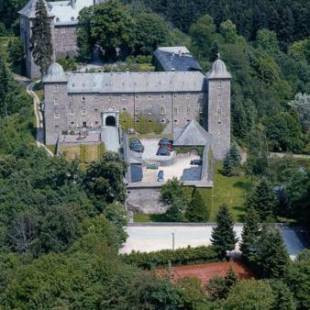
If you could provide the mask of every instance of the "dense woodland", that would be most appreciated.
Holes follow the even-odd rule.
[[[310,309],[310,254],[306,250],[294,263],[289,260],[279,233],[268,224],[283,218],[309,227],[310,172],[307,165],[290,159],[268,159],[268,151],[310,152],[309,134],[310,104],[310,2],[301,0],[269,1],[192,0],[176,1],[126,1],[127,6],[113,0],[90,11],[86,9],[82,12],[79,33],[80,59],[88,59],[93,44],[99,44],[106,50],[105,59],[111,61],[151,54],[158,44],[186,44],[207,71],[219,51],[233,75],[233,133],[235,142],[248,151],[248,162],[241,168],[240,155],[234,146],[223,163],[223,174],[228,176],[245,173],[252,177],[254,186],[243,207],[247,209],[242,247],[243,259],[253,272],[257,280],[238,281],[233,273],[213,279],[205,288],[196,279],[185,279],[173,284],[167,279],[156,277],[152,269],[158,265],[166,266],[168,261],[185,263],[225,259],[226,250],[232,249],[236,239],[232,230],[233,220],[227,207],[223,205],[217,217],[218,227],[212,234],[212,248],[159,253],[149,255],[137,254],[125,257],[117,254],[126,237],[123,227],[128,222],[123,206],[126,193],[123,178],[126,166],[117,155],[106,153],[103,159],[86,167],[76,162],[68,162],[63,158],[51,158],[35,145],[34,136],[32,102],[22,86],[14,80],[12,71],[20,67],[21,54],[20,43],[17,38],[10,38],[7,52],[1,52],[0,63],[0,306],[6,309],[212,309]],[[171,206],[165,216],[170,221],[207,221],[208,207],[197,190],[189,194],[174,180],[162,189],[162,200]],[[2,38],[18,33],[17,11],[28,1],[24,0],[0,0],[0,31]],[[115,47],[120,48],[120,54],[115,53]]]

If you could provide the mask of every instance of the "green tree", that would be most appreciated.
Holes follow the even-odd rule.
[[[309,293],[310,281],[310,254],[309,250],[306,250],[300,254],[297,259],[294,263],[289,266],[288,272],[285,278],[285,281],[293,293],[297,305],[297,309],[310,309],[310,297]]]
[[[33,57],[35,64],[40,67],[40,71],[42,76],[46,73],[49,66],[52,62],[53,52],[52,40],[51,29],[51,20],[48,15],[46,2],[43,0],[38,0],[36,3],[36,8],[35,17],[32,28],[31,47]]]
[[[240,247],[240,249],[244,258],[245,258],[247,262],[251,263],[254,259],[256,254],[256,249],[258,238],[259,240],[260,232],[259,217],[257,213],[254,208],[250,207],[247,211],[245,218],[242,234],[242,241]]]
[[[222,22],[220,25],[220,32],[222,35],[226,43],[235,43],[238,37],[236,26],[236,25],[231,22],[231,20],[229,20]]]
[[[185,211],[187,207],[187,205],[185,201],[179,197],[177,198],[175,198],[171,205],[169,207],[164,216],[165,221],[170,222],[184,222],[186,218],[185,217]]]
[[[240,168],[241,164],[241,158],[240,153],[236,144],[233,144],[229,151],[227,153],[224,159],[223,164],[222,174],[225,176],[234,176],[232,175],[238,174],[238,169]]]
[[[259,238],[257,244],[257,251],[255,259],[255,265],[256,271],[261,277],[266,278],[280,278],[284,276],[287,272],[289,264],[289,259],[287,251],[284,244],[280,233],[277,229],[267,225],[265,225],[262,230]]]
[[[190,35],[192,38],[192,48],[196,55],[206,56],[210,56],[211,48],[215,33],[216,28],[213,21],[213,18],[208,15],[205,15],[198,19],[198,21],[191,26],[190,31]]]
[[[214,301],[217,300],[222,299],[226,299],[229,293],[233,286],[235,286],[238,280],[238,279],[231,267],[225,276],[226,277],[219,277],[217,276],[212,279],[208,282],[207,289],[208,294],[210,299]]]
[[[271,218],[274,216],[275,210],[277,203],[275,194],[272,189],[270,185],[264,177],[255,187],[252,192],[247,199],[246,205],[250,208],[254,208],[259,215],[261,221],[265,221],[266,219]]]
[[[229,294],[227,299],[224,303],[224,309],[231,310],[235,310],[240,309],[249,310],[253,309],[258,310],[269,310],[274,309],[273,306],[275,301],[275,297],[271,287],[268,283],[261,280],[244,280],[239,282],[234,286]]]
[[[182,199],[183,198],[183,194],[182,183],[176,178],[171,179],[173,180],[168,180],[162,187],[160,193],[160,199],[166,204],[172,204],[175,199],[178,198]]]
[[[209,212],[208,208],[199,191],[198,191],[196,187],[193,191],[191,201],[186,210],[185,216],[188,221],[193,222],[205,222],[207,221],[209,216]]]
[[[9,58],[9,62],[10,62],[12,67],[16,72],[20,73],[22,68],[21,69],[21,65],[23,60],[24,53],[22,43],[20,39],[21,38],[12,38],[9,42],[8,48]]]
[[[0,116],[7,116],[8,114],[8,109],[10,108],[8,105],[8,101],[10,89],[10,85],[11,75],[6,63],[5,63],[4,59],[0,56]]]
[[[156,14],[143,12],[134,16],[135,24],[134,33],[135,49],[135,53],[141,54],[150,54],[160,45],[167,44],[169,34],[169,30],[167,25],[165,21],[159,16]]]
[[[133,47],[134,39],[133,32],[135,24],[133,19],[130,14],[129,10],[118,0],[112,0],[107,2],[99,4],[90,9],[86,9],[81,12],[80,19],[80,25],[81,29],[78,34],[78,40],[81,52],[84,57],[88,54],[97,43],[105,52],[104,56],[108,59],[114,59],[119,56],[127,56]],[[117,49],[120,49],[118,54]]]
[[[232,218],[228,208],[226,205],[222,205],[219,210],[216,218],[217,226],[213,229],[211,239],[212,244],[214,247],[220,258],[226,258],[227,252],[233,250],[237,241],[234,230],[233,229],[234,227]]]
[[[257,47],[261,48],[267,52],[268,54],[272,54],[272,55],[278,52],[279,52],[279,45],[276,33],[267,29],[262,29],[257,32],[256,43]]]
[[[275,302],[273,306],[274,309],[292,310],[296,310],[296,306],[292,292],[290,290],[286,284],[280,280],[270,280],[269,283],[273,291],[275,298]]]

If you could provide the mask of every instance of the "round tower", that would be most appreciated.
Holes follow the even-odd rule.
[[[208,88],[208,131],[213,137],[213,152],[215,159],[222,160],[230,149],[231,139],[231,76],[225,64],[218,53],[218,58],[212,65],[211,71],[207,74]]]

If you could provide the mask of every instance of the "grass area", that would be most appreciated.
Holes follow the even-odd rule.
[[[245,209],[244,204],[246,197],[248,193],[251,189],[253,185],[251,179],[246,176],[239,176],[227,177],[223,176],[220,172],[221,165],[222,164],[218,163],[216,169],[214,181],[215,185],[213,189],[207,188],[203,188],[199,189],[200,192],[206,203],[210,209],[210,213],[209,222],[215,222],[217,213],[219,208],[222,204],[226,204],[229,208],[235,221],[238,222],[243,222],[245,213]],[[161,220],[160,215],[140,214],[134,214],[134,222],[160,222]],[[192,196],[191,195],[192,188],[185,187],[186,195]]]
[[[64,156],[67,160],[74,160],[78,159],[81,163],[88,163],[99,160],[103,155],[105,151],[104,146],[103,144],[92,144],[90,145],[78,145],[62,146],[60,151]]]
[[[135,223],[139,223],[152,222],[153,221],[152,217],[153,216],[149,214],[137,213],[138,214],[134,214],[134,221]]]
[[[245,212],[244,204],[246,196],[252,187],[252,182],[250,178],[245,176],[239,176],[227,177],[223,176],[220,172],[220,167],[221,166],[217,165],[214,181],[215,185],[213,189],[199,189],[206,202],[210,208],[210,217],[209,221],[213,222],[216,218],[217,213],[220,206],[225,203],[230,209],[235,221],[242,222]]]

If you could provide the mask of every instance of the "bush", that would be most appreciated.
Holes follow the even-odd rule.
[[[155,252],[147,253],[133,252],[129,254],[122,255],[123,260],[128,264],[134,265],[138,267],[146,269],[150,269],[161,266],[167,266],[170,261],[172,265],[184,265],[218,261],[217,255],[213,247],[202,246],[194,248],[189,247],[175,250],[164,250]]]

